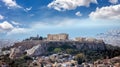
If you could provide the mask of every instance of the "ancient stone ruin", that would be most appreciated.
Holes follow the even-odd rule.
[[[57,41],[62,40],[68,40],[68,36],[70,35],[63,33],[59,34],[48,34],[47,37],[48,42],[49,41],[53,40]]]

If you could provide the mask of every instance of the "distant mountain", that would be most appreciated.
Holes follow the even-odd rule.
[[[97,38],[103,39],[105,43],[110,44],[114,46],[120,46],[120,29],[116,30],[112,30],[105,32],[107,33],[103,33],[96,35],[99,37]]]
[[[4,47],[15,45],[13,44],[18,41],[15,40],[7,39],[6,39],[0,39],[0,49]]]

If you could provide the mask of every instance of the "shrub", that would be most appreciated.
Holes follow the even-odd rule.
[[[55,48],[54,51],[56,53],[62,52],[62,49],[60,48]]]

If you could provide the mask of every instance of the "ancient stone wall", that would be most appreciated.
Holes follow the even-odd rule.
[[[61,34],[48,34],[47,37],[48,42],[49,41],[53,40],[57,41],[64,40],[68,40],[68,36],[70,35],[63,33]]]
[[[93,38],[87,38],[81,37],[77,37],[76,36],[75,41],[83,42],[96,43],[103,43],[103,40],[98,39],[100,40]]]
[[[75,41],[84,42],[86,41],[86,38],[81,37],[77,37],[76,36]]]

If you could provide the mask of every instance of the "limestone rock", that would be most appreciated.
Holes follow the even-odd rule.
[[[16,45],[13,46],[17,48],[13,48],[11,52],[10,57],[13,57],[11,58],[16,57],[17,57],[18,53],[20,55],[22,55],[22,53],[27,52],[27,55],[30,56],[37,56],[42,55],[48,52],[47,49],[52,46],[53,47],[60,47],[65,45],[66,46],[73,47],[74,49],[81,50],[105,50],[106,48],[105,43],[101,40],[90,40],[87,42],[86,40],[85,42],[73,41],[67,40],[69,41],[25,41],[14,44]],[[21,48],[18,47],[21,46]]]
[[[16,48],[12,48],[10,53],[9,58],[14,59],[18,58],[22,55],[23,55],[24,52],[21,47],[18,48],[14,47]]]
[[[43,54],[45,51],[44,46],[40,45],[42,44],[37,44],[39,45],[33,47],[30,49],[26,50],[27,54],[27,55],[32,56],[37,56]]]

